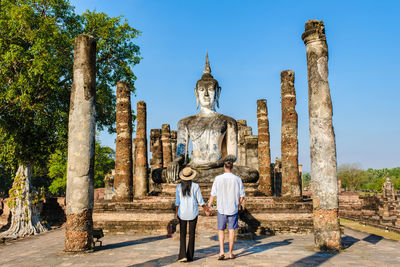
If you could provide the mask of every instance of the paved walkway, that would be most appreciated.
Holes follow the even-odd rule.
[[[343,238],[346,249],[338,254],[316,252],[312,250],[313,239],[312,235],[297,236],[293,235],[285,235],[266,237],[260,237],[253,241],[249,240],[237,240],[235,253],[238,257],[234,260],[217,261],[218,243],[216,236],[205,233],[200,233],[196,242],[195,261],[190,263],[176,263],[179,241],[163,236],[149,236],[115,235],[103,237],[103,247],[92,253],[73,255],[69,255],[62,252],[64,245],[64,230],[60,229],[37,236],[0,245],[0,266],[214,266],[333,266],[400,266],[400,242],[385,239],[379,236],[359,232],[346,228]]]

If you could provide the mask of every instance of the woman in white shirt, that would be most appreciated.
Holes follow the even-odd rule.
[[[176,209],[176,215],[179,220],[180,226],[180,247],[178,261],[180,262],[193,261],[195,240],[195,232],[199,210],[198,205],[202,206],[205,211],[207,216],[211,214],[203,199],[201,194],[199,185],[191,180],[198,174],[189,167],[185,167],[179,174],[181,181],[176,188],[176,199],[175,203]],[[186,241],[187,225],[189,225],[189,242],[186,251]]]

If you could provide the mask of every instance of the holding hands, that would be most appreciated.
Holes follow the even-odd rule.
[[[206,215],[209,216],[213,213],[212,212],[210,208],[208,206],[204,205],[203,204],[203,208],[204,210]]]

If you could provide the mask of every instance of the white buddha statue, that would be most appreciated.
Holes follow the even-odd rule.
[[[211,70],[207,53],[206,61],[202,77],[197,83],[195,89],[195,94],[198,108],[200,103],[200,112],[195,115],[181,119],[178,123],[177,136],[177,150],[175,160],[167,166],[166,182],[177,182],[179,169],[185,166],[189,166],[198,171],[199,175],[196,179],[200,182],[211,182],[219,172],[223,173],[223,163],[227,158],[235,162],[237,155],[237,138],[238,132],[236,120],[232,118],[216,112],[215,106],[219,107],[219,100],[221,89],[218,83],[211,74]],[[258,171],[247,167],[241,167],[241,172],[246,171],[244,175],[250,177],[249,181],[245,179],[244,182],[258,181]],[[191,141],[193,149],[190,164],[188,153],[189,141]],[[239,166],[235,168],[238,171]]]

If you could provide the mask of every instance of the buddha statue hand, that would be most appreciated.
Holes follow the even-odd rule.
[[[204,163],[200,164],[196,164],[192,162],[187,165],[197,170],[206,170],[218,168],[223,166],[225,161],[229,160],[230,161],[234,162],[236,161],[236,157],[232,155],[228,155],[223,158],[215,162]]]
[[[179,178],[178,176],[182,159],[182,157],[178,156],[175,160],[169,163],[167,167],[167,173],[166,177],[167,183],[175,183]]]

